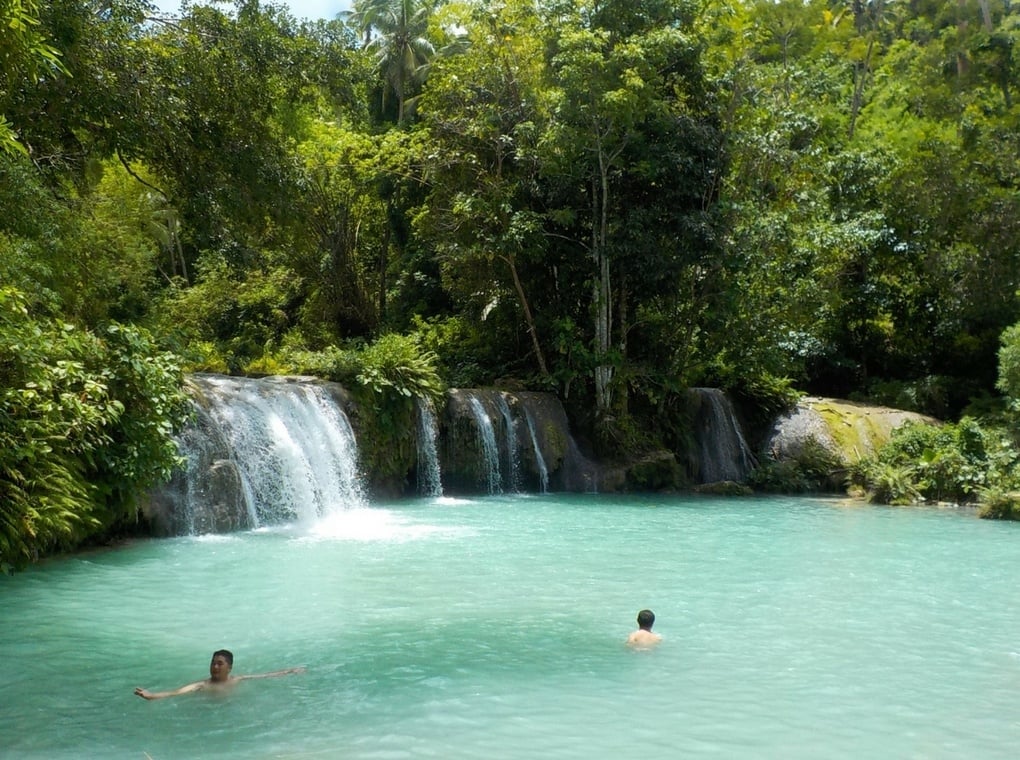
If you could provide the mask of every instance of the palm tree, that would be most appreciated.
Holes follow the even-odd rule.
[[[410,93],[419,82],[423,69],[435,54],[434,46],[425,36],[429,20],[438,0],[355,0],[353,13],[351,19],[364,35],[366,49],[374,49],[378,71],[383,80],[383,106],[388,92],[392,91],[398,102],[398,123],[404,122],[406,106],[411,99]]]

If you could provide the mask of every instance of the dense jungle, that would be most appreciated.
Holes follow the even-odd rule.
[[[136,495],[169,476],[178,460],[173,434],[188,420],[184,373],[310,374],[341,382],[378,410],[383,425],[403,425],[414,397],[438,397],[447,387],[502,387],[555,392],[594,455],[607,459],[688,447],[686,388],[720,387],[739,405],[751,430],[805,392],[923,412],[946,424],[911,428],[844,477],[878,502],[978,502],[987,517],[1013,517],[1018,485],[1017,400],[1020,396],[1020,78],[1020,5],[1006,0],[361,0],[335,20],[301,21],[273,2],[186,2],[171,16],[140,0],[4,0],[0,5],[0,567],[8,571],[53,552],[138,529]],[[763,464],[751,485],[786,492],[820,488],[832,467],[819,455],[780,469]]]

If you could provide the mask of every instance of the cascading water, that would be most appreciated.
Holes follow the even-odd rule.
[[[437,445],[438,433],[438,426],[434,406],[431,400],[427,398],[419,398],[416,402],[418,414],[416,443],[417,451],[417,475],[418,493],[423,496],[436,497],[443,495]]]
[[[749,474],[756,466],[756,461],[743,436],[731,403],[719,388],[692,388],[691,392],[698,398],[700,404],[697,416],[696,433],[700,451],[700,467],[699,480],[703,483],[731,480],[740,482],[745,480]]]
[[[476,396],[471,396],[470,404],[475,420],[480,441],[482,446],[485,463],[488,488],[488,494],[497,494],[502,493],[502,482],[500,470],[499,451],[492,422],[481,402]]]
[[[344,506],[367,506],[357,468],[358,448],[347,415],[353,403],[343,387],[311,378],[285,377],[250,379],[211,375],[191,375],[188,380],[198,414],[177,439],[187,467],[175,472],[170,482],[144,495],[141,512],[156,533],[163,535],[223,533],[297,521],[323,529],[323,517],[350,517]],[[420,402],[415,423],[417,458],[408,457],[406,474],[416,478],[417,494],[428,496],[531,491],[596,492],[601,471],[582,455],[572,437],[564,409],[553,394],[482,389],[450,389],[441,410]],[[372,484],[383,493],[402,492],[406,481],[401,478]],[[523,437],[526,424],[530,443]]]
[[[536,466],[539,472],[541,494],[548,494],[549,477],[548,471],[537,437],[533,419],[531,414],[525,404],[524,409],[525,418],[529,433],[535,459]]]
[[[505,395],[501,393],[494,393],[494,399],[504,421],[505,435],[505,442],[507,457],[507,489],[512,492],[517,492],[521,491],[520,476],[520,467],[516,431],[510,407]]]
[[[182,431],[177,440],[180,452],[185,460],[184,468],[175,478],[178,487],[163,489],[168,509],[165,531],[175,535],[191,535],[254,527],[257,523],[257,516],[248,506],[252,503],[244,495],[236,462],[221,456],[228,450],[220,435],[218,426],[200,406],[196,405],[195,423]]]
[[[353,431],[344,412],[320,385],[314,383],[243,379],[209,376],[195,376],[194,381],[208,403],[208,411],[237,466],[253,526],[288,520],[311,520],[345,507],[363,505],[365,501],[357,472],[357,447]]]

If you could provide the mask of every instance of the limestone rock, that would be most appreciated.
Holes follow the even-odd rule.
[[[893,431],[909,420],[929,424],[940,424],[933,418],[912,412],[842,400],[818,397],[804,397],[794,409],[776,419],[766,436],[764,448],[765,456],[774,461],[796,460],[805,452],[805,448],[813,443],[821,446],[843,464],[852,464],[876,453],[891,437]]]

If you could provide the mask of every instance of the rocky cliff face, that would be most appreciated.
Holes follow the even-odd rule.
[[[559,399],[551,393],[501,391],[496,389],[454,389],[449,391],[440,421],[440,464],[444,489],[448,493],[498,493],[558,491],[589,492],[599,490],[599,469],[581,454],[571,435],[566,414]]]

